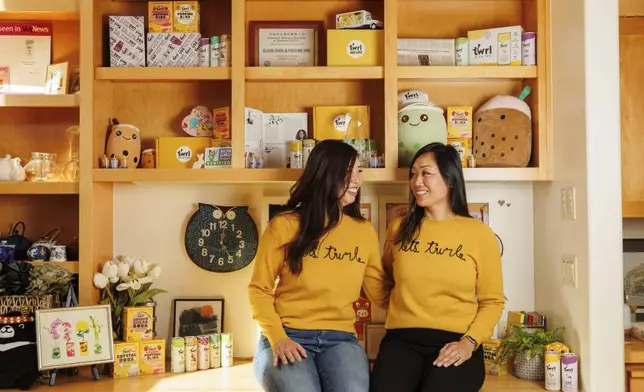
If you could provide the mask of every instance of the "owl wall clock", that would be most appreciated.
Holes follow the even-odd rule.
[[[232,207],[218,206],[199,203],[198,209],[191,217],[186,227],[185,242],[186,251],[191,260],[200,267],[211,272],[231,272],[239,270],[249,265],[256,255],[258,244],[258,233],[256,225],[249,213],[247,206]]]

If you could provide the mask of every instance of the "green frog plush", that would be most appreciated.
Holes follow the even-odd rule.
[[[447,143],[447,126],[443,109],[437,107],[432,103],[428,101],[426,102],[415,102],[403,107],[398,113],[398,167],[401,168],[409,167],[416,152],[425,145],[435,142]]]

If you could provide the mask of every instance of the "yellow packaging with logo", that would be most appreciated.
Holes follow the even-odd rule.
[[[118,378],[135,377],[139,375],[139,342],[114,342],[114,356],[113,377]]]
[[[315,106],[313,110],[314,138],[320,141],[330,139],[341,140],[345,138],[345,130],[347,134],[347,139],[370,139],[370,110],[369,106],[363,105],[357,106]],[[347,122],[346,114],[350,115],[350,121]]]
[[[452,145],[456,149],[459,154],[463,168],[468,168],[468,161],[469,157],[472,153],[471,148],[471,138],[448,138],[448,144]]]
[[[166,343],[164,339],[155,339],[157,340],[143,341],[139,343],[140,350],[139,355],[140,364],[139,371],[141,375],[161,374],[165,373],[165,345]]]
[[[382,66],[384,63],[384,30],[327,30],[327,66]]]
[[[127,342],[137,342],[153,339],[153,307],[125,307],[123,313],[124,313],[123,336],[123,340]]]
[[[158,137],[156,141],[156,168],[164,169],[187,168],[192,168],[193,164],[197,162],[198,158],[198,154],[205,154],[206,148],[210,147],[212,142],[210,137]]]

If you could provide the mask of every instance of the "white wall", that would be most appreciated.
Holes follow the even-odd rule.
[[[279,186],[264,190],[258,186],[167,185],[146,184],[142,185],[117,185],[115,192],[114,233],[114,254],[140,255],[161,265],[164,270],[155,287],[167,289],[169,293],[157,297],[158,307],[158,334],[169,339],[172,326],[172,299],[179,297],[202,297],[223,296],[225,300],[224,328],[235,335],[235,356],[248,357],[254,354],[257,336],[257,331],[251,317],[246,288],[252,272],[250,266],[240,271],[229,274],[215,274],[201,269],[192,263],[185,253],[183,240],[185,225],[199,202],[224,205],[250,205],[250,210],[259,228],[262,217],[262,193],[269,195],[284,195],[288,188]],[[534,269],[532,184],[472,183],[467,185],[469,202],[488,202],[490,207],[490,225],[505,243],[505,253],[503,259],[505,291],[508,298],[507,310],[534,309]],[[405,186],[377,188],[365,187],[365,193],[370,197],[375,209],[379,200],[378,195],[393,194],[405,195]],[[499,199],[505,202],[502,207],[499,203]]]
[[[619,116],[619,62],[617,24],[617,0],[569,0],[551,2],[551,70],[552,82],[551,89],[554,139],[552,146],[554,153],[555,182],[535,185],[535,261],[536,307],[550,316],[553,326],[564,325],[567,329],[566,340],[579,355],[582,385],[585,391],[621,391],[624,387],[623,339],[620,313],[622,300],[621,233],[621,188]],[[560,190],[565,187],[576,187],[577,219],[573,221],[562,221],[560,210]],[[562,285],[561,260],[563,254],[578,255],[578,288],[573,288]]]

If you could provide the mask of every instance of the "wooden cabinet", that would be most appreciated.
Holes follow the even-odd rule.
[[[644,96],[642,92],[644,88],[644,75],[641,71],[641,65],[644,60],[644,17],[629,18],[620,18],[620,72],[621,118],[622,168],[623,214],[624,218],[639,218],[644,217],[644,151]]]

